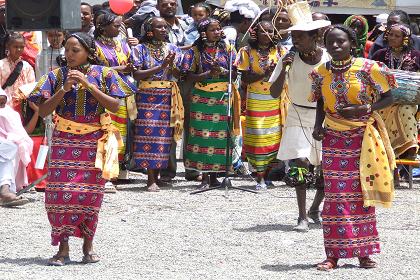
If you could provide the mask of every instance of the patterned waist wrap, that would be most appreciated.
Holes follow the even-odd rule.
[[[374,206],[378,204],[384,207],[391,207],[394,194],[393,171],[396,167],[395,158],[384,123],[378,113],[373,112],[367,122],[345,120],[332,117],[328,114],[326,115],[325,124],[328,129],[339,131],[346,131],[363,127],[366,127],[363,136],[360,158],[360,177],[364,203],[364,207]],[[376,127],[372,124],[376,123]]]
[[[236,86],[234,84],[232,87],[232,93],[231,104],[233,111],[233,124],[232,135],[236,136],[240,135],[240,126],[241,104],[241,99],[240,94]],[[213,79],[213,80],[198,82],[194,85],[196,89],[208,92],[215,92],[222,91],[227,93],[229,85],[224,79]]]
[[[174,127],[174,135],[173,137],[175,141],[179,141],[182,137],[183,133],[184,119],[184,107],[182,101],[182,99],[179,88],[176,82],[170,81],[143,81],[138,85],[139,89],[158,88],[170,88],[172,92],[171,93],[171,106],[170,123],[170,127]]]
[[[57,115],[56,126],[56,130],[63,132],[82,135],[94,132],[100,130],[104,132],[103,136],[98,140],[95,164],[95,168],[98,168],[102,170],[102,177],[107,180],[118,177],[119,172],[118,149],[124,146],[121,136],[117,128],[112,123],[110,115],[107,112],[100,115],[100,123],[80,123],[65,119]]]

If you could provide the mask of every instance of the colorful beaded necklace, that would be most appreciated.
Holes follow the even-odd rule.
[[[168,52],[167,44],[163,43],[165,42],[158,41],[157,41],[150,43],[146,43],[146,46],[147,48],[150,52],[152,57],[157,61],[162,62],[165,58],[167,56]]]
[[[349,58],[342,60],[336,60],[332,59],[331,62],[331,70],[338,72],[347,71],[351,66],[353,62],[353,57],[351,56],[349,56]]]

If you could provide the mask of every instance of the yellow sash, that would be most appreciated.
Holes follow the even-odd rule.
[[[340,119],[335,118],[327,114],[325,120],[325,124],[327,128],[338,131],[346,131],[365,126],[366,128],[363,137],[360,159],[360,179],[364,202],[364,207],[374,206],[378,204],[384,207],[391,207],[394,196],[394,192],[393,171],[396,167],[395,158],[384,123],[378,113],[373,112],[370,118],[367,122],[359,122]],[[376,128],[372,125],[376,122]]]
[[[142,81],[139,85],[139,89],[158,88],[169,88],[172,90],[171,97],[171,108],[170,123],[170,127],[174,127],[174,135],[173,137],[175,141],[179,141],[182,137],[183,133],[184,117],[184,108],[179,88],[176,82],[170,81]]]
[[[239,92],[236,87],[237,86],[233,85],[232,89],[232,93],[233,123],[233,129],[232,134],[236,136],[240,135],[240,128],[241,102],[241,98]],[[211,83],[205,84],[199,82],[195,84],[195,88],[208,92],[216,92],[225,91],[225,93],[228,89],[228,83],[226,82],[221,82]]]
[[[104,132],[103,136],[98,140],[95,164],[95,168],[98,168],[102,170],[102,177],[107,180],[118,177],[119,172],[118,149],[124,146],[123,141],[117,128],[112,125],[111,117],[107,112],[100,115],[100,123],[89,124],[79,123],[65,119],[57,115],[56,128],[59,131],[75,134],[79,134],[79,135],[91,133],[102,129]]]

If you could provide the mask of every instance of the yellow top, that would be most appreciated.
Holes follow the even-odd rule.
[[[396,82],[394,76],[387,71],[388,69],[384,64],[362,58],[356,58],[353,64],[349,70],[341,74],[333,74],[327,67],[325,63],[319,66],[310,74],[313,81],[312,88],[312,92],[308,101],[315,102],[322,96],[324,103],[324,110],[338,118],[340,118],[336,112],[338,105],[357,104],[372,104],[380,96],[396,86]]]

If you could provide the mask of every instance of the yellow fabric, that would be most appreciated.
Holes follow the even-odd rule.
[[[157,88],[169,88],[172,90],[171,97],[171,110],[170,123],[170,127],[174,127],[174,135],[173,137],[175,141],[179,141],[182,137],[183,133],[184,121],[184,108],[179,88],[176,82],[170,81],[142,81],[139,86],[140,89]]]
[[[232,93],[233,123],[233,129],[232,134],[236,136],[239,136],[241,131],[240,126],[241,126],[240,122],[241,108],[241,100],[239,92],[234,84],[232,87]],[[227,92],[228,88],[228,83],[226,82],[219,82],[215,83],[206,84],[200,83],[196,83],[195,87],[200,90],[202,90],[208,92],[218,92],[223,91]]]
[[[317,74],[322,77],[322,95],[324,98],[324,108],[326,112],[332,113],[336,113],[336,109],[338,104],[337,96],[343,95],[343,93],[339,94],[331,89],[334,88],[341,91],[340,87],[348,89],[345,94],[346,104],[366,104],[371,102],[378,97],[377,94],[382,94],[390,90],[393,85],[392,81],[393,77],[384,73],[384,72],[380,64],[371,61],[372,64],[370,69],[366,70],[366,60],[362,58],[356,58],[350,70],[344,73],[344,81],[333,81],[334,75],[326,68],[325,64],[320,65],[316,70]],[[319,99],[321,92],[313,89],[309,101],[314,102]],[[318,82],[315,78],[314,83]]]
[[[264,70],[261,66],[260,61],[261,63],[261,57],[258,51],[247,46],[240,49],[238,54],[238,58],[236,62],[237,69],[241,71],[250,71],[252,68],[252,72],[259,74],[263,74]],[[280,49],[280,55],[278,52],[277,48],[271,48],[268,56],[269,64],[274,63],[272,64],[277,64],[279,59],[279,55],[281,56],[285,54],[284,49]]]
[[[252,69],[252,71],[258,74],[262,74],[264,71],[259,62],[260,60],[260,55],[256,49],[252,49],[247,46],[240,49],[238,54],[238,58],[236,62],[237,69],[241,71],[248,71]],[[286,82],[284,88],[280,96],[279,100],[280,106],[280,123],[282,130],[286,120],[288,105],[290,104],[290,100],[287,97],[287,85]],[[278,48],[271,48],[268,58],[270,62],[271,61],[275,64],[277,64],[280,57],[284,56],[288,52],[283,46]],[[265,87],[266,88],[270,89],[271,83],[267,83],[261,84],[261,82],[255,82],[247,86],[248,92],[264,92]],[[252,57],[252,59],[249,58]]]
[[[391,207],[394,194],[393,174],[392,172],[396,167],[394,152],[391,147],[385,125],[378,113],[373,112],[370,118],[366,123],[335,118],[326,113],[325,127],[338,131],[345,131],[355,129],[359,127],[366,127],[363,137],[360,159],[360,177],[364,203],[365,207],[380,205],[384,207]],[[373,124],[375,123],[377,128]]]
[[[126,97],[126,104],[128,116],[130,120],[134,121],[137,117],[138,114],[137,107],[134,95],[129,95],[131,96]]]
[[[127,119],[128,116],[131,120],[135,120],[137,117],[137,108],[135,104],[135,99],[134,95],[130,95],[124,99],[121,99],[119,108],[117,112],[113,113],[107,110],[106,110],[109,114],[114,115],[118,118],[123,119]],[[118,63],[118,65],[125,65],[129,63],[130,53],[130,47],[127,53],[124,52],[121,40],[113,40],[115,44],[114,48]],[[117,127],[120,132],[120,134],[126,143],[127,129],[127,122],[112,121],[112,124]],[[112,68],[106,56],[102,47],[97,46],[96,51],[98,59],[102,62],[104,66],[110,67]],[[125,144],[119,150],[120,156],[124,156],[125,152]]]
[[[114,49],[116,54],[119,65],[125,65],[128,63],[130,56],[130,52],[126,53],[124,53],[121,41],[119,40],[114,40],[115,44],[115,45]],[[105,66],[111,67],[106,56],[103,51],[101,47],[96,47],[97,56],[100,61],[104,63],[104,67]]]
[[[412,148],[418,150],[418,139],[417,121],[415,117],[417,110],[417,105],[404,105],[394,104],[391,106],[378,111],[384,121],[386,127],[389,135],[390,141],[395,153],[396,157],[399,157],[403,154],[408,150]]]
[[[57,115],[56,128],[59,131],[81,135],[91,133],[102,129],[104,132],[103,136],[98,141],[96,157],[95,163],[95,167],[102,170],[102,177],[107,180],[118,177],[119,173],[118,150],[120,147],[124,146],[121,136],[117,128],[112,125],[112,121],[110,116],[107,112],[100,115],[100,123],[94,124],[87,124],[79,123],[65,119]]]

